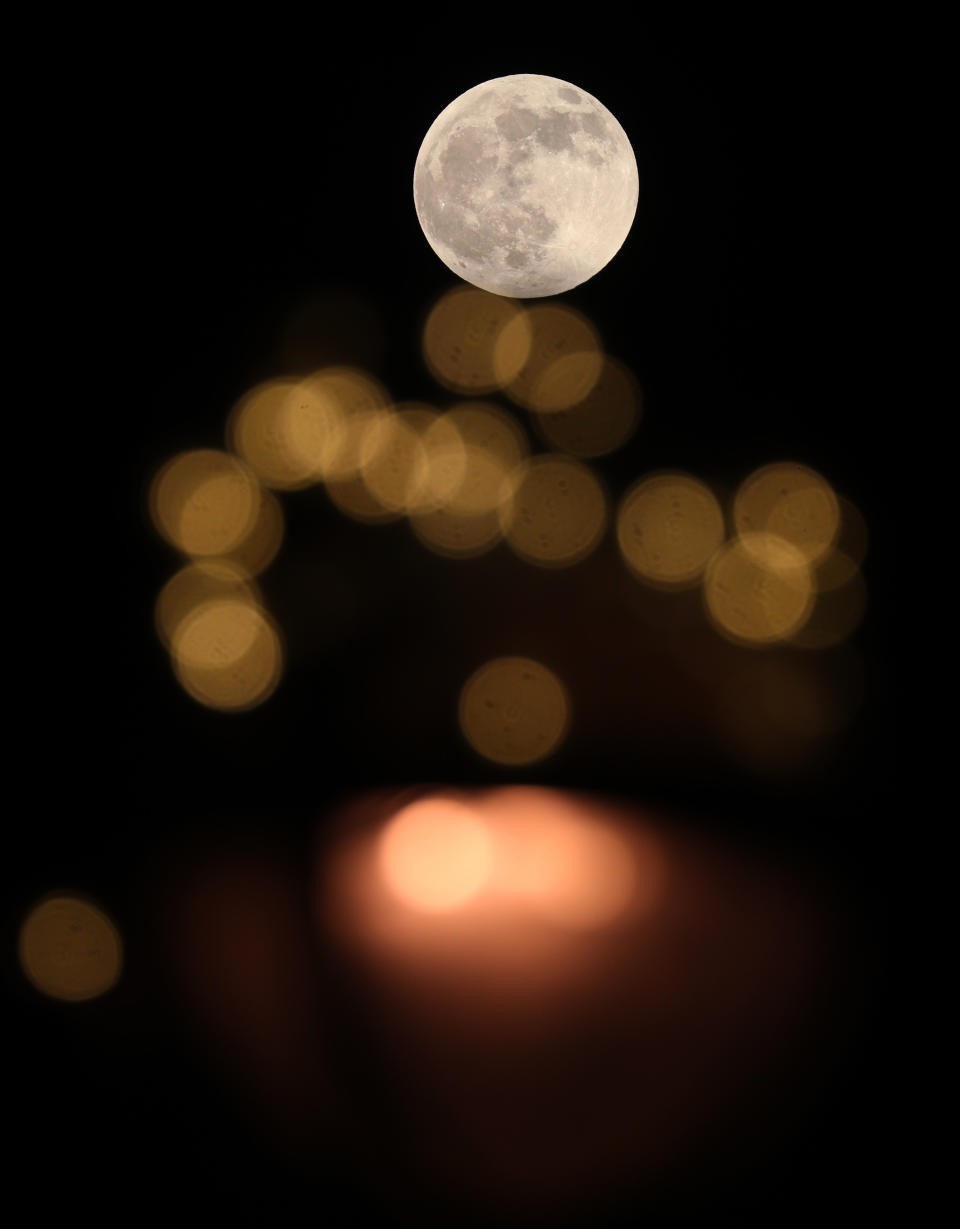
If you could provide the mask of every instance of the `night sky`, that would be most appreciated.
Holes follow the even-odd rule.
[[[156,873],[194,840],[231,849],[245,832],[309,859],[312,835],[339,802],[367,789],[433,782],[479,785],[512,780],[594,790],[673,816],[688,829],[804,861],[830,882],[854,937],[833,1075],[751,1179],[698,1206],[693,1175],[684,1208],[655,1215],[780,1224],[824,1205],[862,1212],[877,1119],[875,1011],[883,990],[877,825],[893,786],[887,742],[893,682],[889,648],[890,470],[876,439],[884,357],[871,352],[868,323],[876,309],[876,168],[866,165],[860,31],[806,15],[645,15],[629,30],[547,35],[528,25],[476,35],[459,16],[382,28],[374,14],[331,23],[322,9],[309,19],[275,14],[216,30],[140,26],[115,57],[89,31],[81,95],[46,132],[55,167],[42,169],[33,226],[41,231],[36,426],[32,431],[30,543],[9,600],[26,632],[29,683],[14,723],[26,733],[29,782],[10,812],[5,965],[17,1028],[23,1175],[37,1211],[88,1207],[102,1224],[194,1214],[219,1224],[292,1224],[303,1212],[332,1225],[404,1213],[370,1182],[311,1184],[291,1174],[191,1044],[172,988],[154,957]],[[375,528],[346,520],[319,488],[283,495],[287,537],[261,588],[287,642],[286,673],[275,696],[248,714],[207,711],[180,690],[152,624],[155,595],[180,562],[151,526],[146,494],[157,467],[180,450],[222,447],[229,408],[257,381],[330,363],[354,363],[376,374],[395,398],[450,405],[421,358],[420,335],[429,309],[455,281],[424,240],[412,203],[413,164],[425,131],[449,101],[484,79],[522,72],[560,77],[600,98],[631,137],[641,174],[638,216],[622,251],[594,278],[561,298],[593,321],[609,353],[629,363],[644,389],[643,420],[627,446],[595,465],[614,498],[642,473],[681,468],[728,494],[758,465],[786,459],[813,467],[859,507],[870,530],[867,618],[849,642],[816,663],[852,713],[809,760],[788,772],[759,772],[683,717],[713,703],[662,626],[693,618],[688,600],[665,598],[635,644],[611,574],[617,555],[609,534],[596,559],[549,574],[523,565],[502,546],[480,560],[451,562],[426,553],[403,522]],[[555,759],[512,775],[482,761],[466,746],[447,707],[464,677],[490,655],[541,652],[568,666],[582,690],[628,670],[649,696],[647,732],[579,729]],[[16,929],[33,900],[56,887],[90,893],[113,914],[128,946],[125,980],[104,1001],[78,1007],[46,1002],[24,982],[16,963]]]

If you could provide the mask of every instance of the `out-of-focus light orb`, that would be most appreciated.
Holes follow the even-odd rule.
[[[228,554],[248,537],[260,512],[261,489],[252,471],[241,461],[224,452],[210,449],[200,449],[179,454],[164,465],[154,478],[149,491],[149,508],[155,528],[172,545],[182,553],[193,556],[218,556]]]
[[[366,444],[368,431],[378,423],[391,404],[387,389],[367,371],[347,366],[334,366],[314,372],[298,389],[307,388],[311,399],[335,407],[338,419],[335,448],[328,441],[316,455],[317,474],[325,480],[340,480],[350,478],[357,474]]]
[[[463,286],[447,292],[436,304],[428,316],[423,333],[423,352],[426,363],[435,380],[445,388],[460,394],[481,395],[496,391],[518,375],[528,356],[532,336],[529,326],[523,326],[524,309],[510,300],[479,289]],[[504,329],[514,323],[514,329],[504,338]]]
[[[745,534],[729,542],[715,554],[708,567],[704,582],[704,593],[707,609],[717,629],[728,638],[743,644],[762,645],[786,639],[800,629],[810,614],[814,597],[814,585],[805,555],[792,543],[771,533]]]
[[[627,492],[620,504],[616,527],[618,546],[628,566],[642,580],[657,587],[678,588],[694,585],[724,540],[724,517],[717,499],[705,484],[685,474],[658,474],[641,480]]]
[[[840,527],[834,546],[858,567],[863,564],[868,551],[869,541],[869,530],[865,519],[859,507],[846,496],[840,495],[838,498],[840,514]]]
[[[477,814],[459,802],[444,797],[430,797],[413,802],[394,815],[381,835],[379,846],[379,861],[382,874],[394,896],[413,909],[426,912],[445,912],[462,907],[479,893],[489,878],[493,862],[493,847],[489,831]]]
[[[535,790],[531,799],[509,797],[504,804],[508,821],[496,829],[498,854],[494,885],[561,929],[590,930],[605,926],[624,913],[633,900],[639,881],[632,848],[612,827],[585,818],[552,792]]]
[[[471,558],[489,551],[503,538],[500,510],[510,499],[521,464],[527,455],[527,444],[521,428],[511,416],[492,404],[473,402],[456,405],[428,433],[425,442],[429,448],[431,436],[444,424],[455,431],[464,449],[460,483],[438,508],[414,509],[410,512],[411,526],[418,539],[433,552],[450,558]]]
[[[212,559],[184,566],[168,580],[159,594],[155,606],[155,625],[162,643],[168,648],[172,645],[177,629],[184,619],[205,603],[218,600],[236,600],[249,604],[257,604],[260,600],[259,590],[245,570],[230,560]]]
[[[627,237],[636,212],[640,184],[636,160],[627,135],[614,116],[592,95],[559,79],[535,74],[516,74],[484,82],[458,96],[440,114],[426,133],[417,157],[413,183],[416,213],[430,246],[449,269],[475,286],[515,298],[538,298],[562,293],[591,278],[611,260]]]
[[[265,381],[247,392],[231,410],[227,427],[228,446],[246,461],[266,486],[280,490],[298,490],[329,478],[347,478],[358,471],[357,444],[366,421],[358,432],[354,417],[384,411],[390,401],[380,383],[365,372],[347,367],[332,367],[318,371],[298,381],[282,378]]]
[[[416,501],[419,493],[425,485],[427,476],[427,455],[416,426],[397,413],[390,412],[378,423],[375,431],[371,431],[361,452],[360,474],[371,495],[384,509],[400,515],[407,511]]]
[[[867,606],[867,587],[861,574],[849,558],[832,551],[825,562],[829,565],[832,560],[835,568],[829,569],[827,586],[821,586],[820,579],[822,567],[818,567],[815,578],[819,589],[811,614],[804,624],[789,637],[790,643],[808,649],[826,649],[841,644],[856,631],[863,619]],[[834,569],[847,577],[843,583],[833,583]]]
[[[292,445],[287,431],[289,401],[297,383],[289,379],[272,379],[257,385],[242,396],[232,409],[227,424],[227,445],[247,463],[264,485],[273,489],[292,490],[303,488],[316,481],[311,465]]]
[[[465,444],[449,415],[441,415],[430,407],[414,403],[404,403],[386,417],[361,466],[362,477],[370,492],[386,509],[406,514],[416,511],[428,511],[449,505],[464,482],[467,461]]]
[[[504,391],[511,400],[525,409],[545,413],[561,411],[579,403],[590,394],[600,378],[604,364],[602,345],[596,329],[582,313],[558,304],[543,304],[532,307],[505,326],[500,337],[499,346],[509,353],[527,349],[526,359],[515,378],[506,383]]]
[[[285,530],[285,518],[283,508],[277,496],[267,488],[261,488],[258,513],[246,536],[220,559],[234,564],[252,577],[266,570],[276,557],[283,542]]]
[[[411,513],[411,527],[419,541],[432,552],[444,557],[465,559],[478,557],[494,548],[503,537],[499,517],[496,510],[474,513],[460,513],[449,505],[431,510]]]
[[[275,690],[282,674],[283,654],[279,632],[265,611],[253,602],[231,598],[204,602],[176,626],[171,645],[171,655],[177,680],[193,698],[205,706],[224,711],[243,711],[262,704]]]
[[[549,756],[560,746],[569,729],[571,708],[566,689],[556,675],[541,663],[525,657],[507,657],[491,660],[478,669],[462,687],[459,704],[459,724],[466,740],[483,757],[504,765],[532,764]]]
[[[97,998],[112,988],[120,977],[123,961],[122,942],[117,928],[104,911],[82,897],[66,894],[56,894],[43,899],[31,909],[22,924],[19,936],[19,960],[24,973],[37,990],[52,998],[73,1002]]]
[[[623,445],[633,434],[640,417],[642,397],[638,380],[624,363],[606,356],[595,384],[583,399],[568,408],[539,414],[536,421],[537,428],[547,443],[558,449],[579,457],[592,458],[607,455]]]
[[[306,377],[290,386],[279,407],[276,428],[282,439],[282,451],[296,486],[324,480],[334,463],[343,439],[345,414],[334,384],[321,371]]]
[[[607,499],[599,480],[586,465],[556,453],[533,458],[518,474],[512,495],[501,508],[501,522],[506,539],[512,550],[525,561],[544,567],[563,567],[575,564],[591,553],[600,542],[608,520]]]
[[[744,537],[751,534],[774,534],[791,543],[803,554],[808,563],[815,563],[828,551],[836,539],[840,525],[840,506],[835,492],[823,477],[807,467],[794,463],[776,463],[757,470],[742,483],[735,496],[733,510],[734,528]]]
[[[465,515],[493,512],[501,506],[510,493],[504,482],[518,468],[528,455],[527,439],[514,419],[496,406],[482,402],[459,404],[445,416],[463,441],[466,455],[462,483],[447,504],[453,511]]]

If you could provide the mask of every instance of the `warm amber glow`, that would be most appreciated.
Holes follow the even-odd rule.
[[[384,508],[400,513],[433,510],[447,505],[454,499],[463,483],[466,469],[466,447],[450,415],[440,415],[430,407],[412,403],[404,403],[385,419],[380,430],[361,466],[362,478],[371,494]]]
[[[461,692],[459,707],[460,726],[466,739],[479,754],[498,763],[517,765],[539,761],[555,751],[566,735],[570,718],[570,705],[565,689],[556,675],[540,663],[524,657],[498,658],[485,664],[468,679]]]
[[[569,566],[583,559],[598,545],[607,523],[607,501],[602,487],[593,472],[580,462],[558,455],[543,455],[532,459],[517,475],[512,497],[501,507],[501,524],[508,543],[519,556],[528,562],[547,567]]]
[[[840,527],[834,546],[858,567],[862,564],[868,551],[869,539],[868,527],[861,511],[849,498],[841,495],[838,499],[840,516]]]
[[[285,529],[284,513],[280,501],[273,492],[261,487],[258,513],[246,537],[221,558],[230,561],[251,576],[259,575],[273,562],[282,545]]]
[[[288,379],[272,379],[255,386],[236,403],[228,419],[227,432],[228,446],[246,462],[264,485],[274,489],[289,490],[305,487],[316,481],[311,465],[292,445],[287,432],[287,416],[289,401],[297,383]]]
[[[376,379],[367,373],[351,367],[332,367],[316,373],[311,378],[312,386],[334,400],[342,417],[343,430],[336,453],[326,459],[323,476],[327,479],[341,480],[350,478],[358,474],[362,462],[369,458],[373,440],[378,439],[378,432],[390,403],[386,390]]]
[[[724,531],[723,516],[717,499],[705,484],[684,474],[662,474],[642,480],[633,487],[622,500],[617,517],[617,540],[625,561],[639,578],[651,584],[664,587],[680,587],[694,585],[723,541]]]
[[[387,510],[401,514],[415,503],[427,480],[427,457],[418,428],[395,413],[390,413],[382,422],[377,433],[370,433],[367,438],[368,457],[361,459],[361,473],[363,481],[374,500]]]
[[[242,461],[216,450],[204,449],[181,453],[163,466],[150,485],[149,506],[154,525],[162,536],[182,553],[195,556],[215,556],[228,554],[243,543],[254,527],[260,510],[261,490],[251,470]]]
[[[807,467],[793,463],[780,463],[762,467],[744,481],[735,495],[733,513],[735,528],[742,536],[759,533],[774,534],[789,542],[800,551],[809,563],[814,563],[826,553],[836,539],[840,524],[840,511],[837,496],[823,477]]]
[[[19,937],[19,959],[25,975],[38,990],[52,998],[75,1002],[96,998],[112,988],[119,978],[122,966],[122,943],[116,927],[104,912],[89,901],[73,895],[52,895],[35,905],[22,924]]]
[[[501,506],[510,493],[505,481],[528,455],[527,443],[522,431],[514,419],[494,405],[479,402],[457,405],[444,417],[456,431],[465,446],[464,472],[460,485],[446,505],[453,511],[466,516],[494,511]]]
[[[166,647],[171,647],[178,627],[185,618],[206,602],[228,600],[238,601],[249,604],[258,604],[261,596],[246,570],[229,560],[213,559],[197,563],[192,563],[181,569],[166,583],[160,593],[155,606],[155,621],[158,635]]]
[[[499,347],[511,351],[521,348],[520,340],[528,331],[530,336],[528,355],[518,375],[506,384],[505,392],[513,401],[527,409],[547,413],[566,409],[580,402],[591,393],[603,370],[602,348],[598,334],[586,317],[570,308],[552,303],[533,307],[502,330]]]
[[[823,649],[840,644],[856,631],[864,616],[867,605],[867,589],[862,576],[849,557],[832,551],[816,570],[815,578],[819,592],[809,618],[790,638],[790,642],[804,648]],[[835,578],[838,573],[846,578],[840,583],[836,583]],[[821,575],[826,572],[826,583],[821,583]]]
[[[429,450],[431,438],[443,429],[454,431],[463,449],[462,459],[447,445],[451,462],[463,461],[459,484],[449,489],[440,507],[414,509],[411,513],[411,524],[418,538],[435,553],[451,557],[473,557],[491,549],[502,537],[500,509],[510,497],[518,469],[527,453],[526,440],[515,420],[495,406],[481,402],[461,404],[443,416],[424,436],[425,445]],[[445,472],[452,476],[455,465],[448,463]]]
[[[517,376],[526,359],[531,339],[530,330],[523,325],[524,310],[514,302],[475,288],[457,287],[444,295],[433,308],[424,327],[423,350],[426,363],[436,381],[454,392],[466,394],[483,394],[493,392]],[[504,328],[513,322],[514,327],[510,335],[503,339]]]
[[[634,854],[625,836],[554,790],[513,787],[492,793],[483,800],[485,810],[489,810],[496,838],[497,857],[492,887],[519,902],[553,924],[565,929],[588,930],[608,925],[632,906],[650,907],[659,878],[659,867],[648,866],[641,886]]]
[[[411,515],[411,525],[419,541],[434,553],[451,558],[473,558],[488,552],[503,538],[499,516],[495,510],[476,514],[460,514],[448,506],[424,512],[416,512]]]
[[[261,704],[275,690],[282,672],[282,648],[278,631],[264,610],[251,602],[232,598],[204,602],[178,624],[172,637],[171,654],[175,672],[180,683],[193,698],[211,708],[232,711],[245,710]]]
[[[326,485],[327,494],[340,512],[357,521],[369,524],[380,524],[398,520],[402,515],[399,511],[386,507],[370,490],[361,477],[355,476],[348,478],[328,481]]]
[[[814,595],[812,578],[804,555],[795,545],[773,534],[746,534],[728,543],[715,555],[708,568],[704,586],[707,608],[716,626],[724,635],[741,643],[762,644],[784,639],[800,629],[809,615]]]
[[[642,400],[640,386],[632,372],[620,361],[605,356],[595,384],[583,398],[571,407],[537,415],[537,427],[546,442],[556,448],[579,457],[592,458],[611,453],[624,444],[633,433],[639,420]]]
[[[300,475],[299,485],[320,481],[328,475],[335,462],[343,440],[345,413],[336,383],[324,370],[312,374],[290,386],[279,412],[276,426],[283,443],[283,452],[293,475]]]
[[[380,838],[379,855],[381,871],[390,889],[399,900],[416,910],[431,912],[458,909],[477,895],[489,877],[493,859],[492,843],[486,826],[474,811],[449,798],[431,797],[411,803],[392,818]]]
[[[228,445],[248,463],[266,486],[283,490],[299,489],[329,478],[340,479],[350,478],[359,470],[359,451],[372,416],[381,413],[389,403],[385,390],[372,376],[350,367],[329,367],[300,380],[274,379],[261,383],[244,395],[232,409],[227,428]]]

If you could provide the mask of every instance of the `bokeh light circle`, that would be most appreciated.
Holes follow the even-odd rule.
[[[506,765],[530,764],[546,758],[560,746],[569,728],[571,708],[566,690],[557,676],[540,662],[524,657],[497,658],[481,666],[463,685],[459,702],[459,719],[462,732],[469,743],[484,758]]]
[[[542,567],[564,567],[577,563],[591,553],[599,543],[607,524],[607,499],[599,480],[587,466],[571,458],[556,454],[548,454],[534,458],[517,471],[511,496],[501,507],[501,521],[506,539],[512,550],[525,561]]]
[[[705,484],[684,473],[654,475],[635,484],[622,500],[618,512],[616,529],[619,548],[630,569],[645,582],[658,587],[676,588],[694,585],[723,541],[724,533],[723,514],[716,498]]]
[[[123,948],[118,929],[104,911],[86,899],[72,894],[50,895],[35,905],[22,923],[19,938],[19,960],[25,975],[38,991],[50,997],[69,1002],[77,1002],[97,998],[112,988],[120,977],[123,961]]]
[[[805,556],[795,545],[776,535],[766,533],[743,535],[727,543],[712,559],[705,578],[704,593],[707,609],[716,627],[725,636],[739,643],[761,645],[783,640],[800,629],[810,614],[814,597],[813,581]]]
[[[493,862],[493,847],[488,829],[477,815],[466,806],[449,798],[431,797],[413,802],[392,817],[381,835],[379,849],[381,872],[392,893],[411,908],[425,912],[444,912],[461,907],[478,894],[489,877]]]

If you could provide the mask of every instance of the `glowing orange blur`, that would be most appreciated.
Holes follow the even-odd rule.
[[[414,909],[433,912],[458,908],[477,895],[489,877],[493,858],[490,836],[486,827],[474,811],[449,798],[434,797],[416,801],[396,814],[382,834],[379,851],[381,870],[388,885],[397,898]]]

